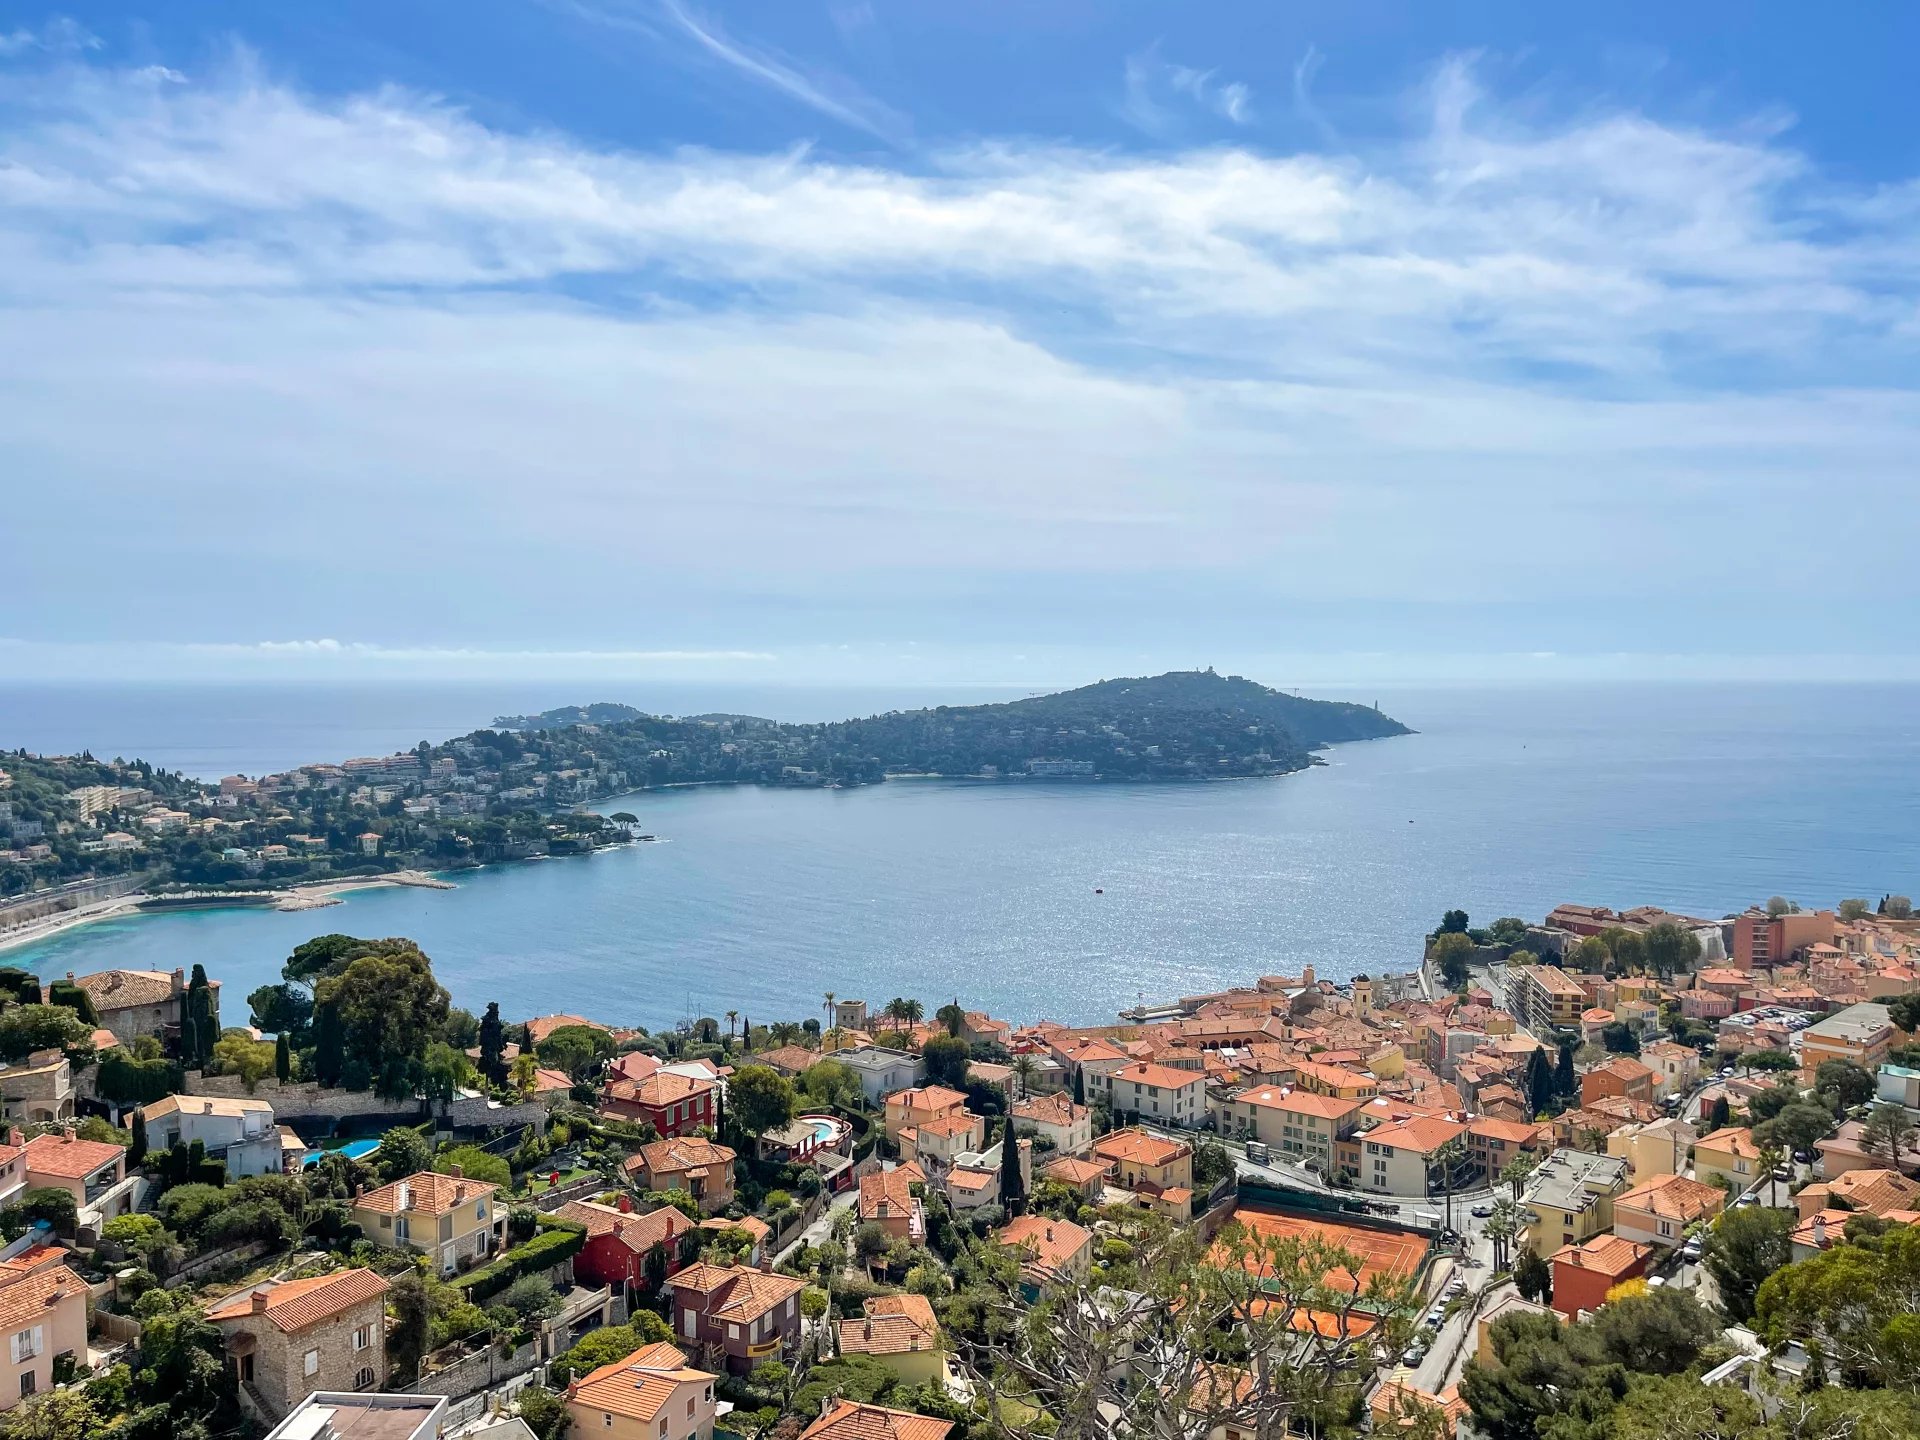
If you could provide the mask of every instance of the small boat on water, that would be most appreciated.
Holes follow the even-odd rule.
[[[656,841],[658,837],[650,833],[645,833],[634,837],[637,841],[648,842]]]

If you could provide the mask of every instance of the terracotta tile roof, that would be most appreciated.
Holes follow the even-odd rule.
[[[1366,1132],[1362,1138],[1366,1143],[1386,1145],[1420,1154],[1432,1154],[1450,1141],[1464,1136],[1467,1129],[1465,1125],[1433,1116],[1416,1115],[1380,1126]]]
[[[799,1440],[944,1440],[953,1427],[951,1422],[902,1411],[841,1399],[832,1408],[802,1431]]]
[[[1322,1095],[1318,1093],[1283,1086],[1250,1088],[1232,1096],[1234,1102],[1287,1112],[1336,1120],[1358,1113],[1362,1103],[1356,1099]]]
[[[81,1277],[62,1262],[54,1262],[22,1273],[16,1278],[0,1282],[0,1332],[10,1333],[35,1323],[62,1302],[72,1299],[84,1306],[85,1284]]]
[[[890,1108],[897,1106],[911,1112],[927,1112],[938,1114],[966,1105],[966,1094],[938,1085],[902,1089],[885,1097],[885,1104]]]
[[[1012,1106],[1012,1113],[1016,1120],[1060,1127],[1067,1127],[1086,1117],[1088,1113],[1087,1107],[1075,1104],[1069,1095],[1063,1093],[1028,1097]]]
[[[1113,1132],[1096,1140],[1092,1147],[1092,1155],[1111,1161],[1126,1161],[1151,1166],[1161,1166],[1173,1163],[1191,1151],[1185,1143],[1153,1136],[1138,1128],[1130,1128]]]
[[[60,1135],[44,1134],[29,1140],[24,1147],[27,1170],[32,1173],[74,1180],[82,1179],[123,1158],[127,1148],[116,1144],[78,1139],[67,1132]]]
[[[840,1321],[838,1327],[839,1352],[845,1354],[887,1355],[932,1350],[939,1344],[940,1328],[927,1298],[914,1293],[869,1298],[864,1304],[864,1319]]]
[[[1053,1042],[1054,1048],[1067,1058],[1081,1064],[1125,1060],[1125,1052],[1104,1040],[1094,1037],[1061,1037]]]
[[[628,1101],[650,1107],[662,1107],[706,1094],[715,1088],[714,1081],[659,1070],[639,1081],[617,1080],[606,1086],[608,1098]]]
[[[388,1282],[370,1269],[354,1269],[242,1291],[221,1301],[205,1313],[209,1321],[235,1320],[260,1312],[281,1332],[293,1333],[330,1318],[354,1306],[378,1299],[390,1289]],[[264,1310],[255,1311],[253,1303],[256,1293],[264,1298]]]
[[[1062,1156],[1046,1164],[1040,1172],[1043,1177],[1059,1180],[1069,1185],[1079,1188],[1106,1174],[1109,1166],[1101,1162],[1070,1156]]]
[[[353,1208],[381,1214],[415,1213],[437,1215],[448,1213],[462,1205],[491,1195],[499,1188],[495,1184],[463,1178],[459,1179],[431,1172],[422,1172],[368,1192],[352,1202]],[[407,1199],[402,1203],[403,1191]]]
[[[700,1223],[700,1228],[717,1232],[740,1230],[752,1236],[757,1243],[762,1242],[772,1234],[772,1229],[767,1223],[754,1216],[749,1215],[735,1219],[719,1216],[705,1218]]]
[[[797,1045],[786,1045],[753,1057],[756,1062],[781,1070],[793,1073],[799,1073],[809,1069],[822,1058],[818,1053]]]
[[[74,983],[92,998],[96,1009],[102,1012],[133,1007],[162,1005],[173,997],[173,978],[170,972],[114,969],[78,976]]]
[[[983,1192],[997,1184],[997,1172],[977,1170],[956,1167],[947,1173],[944,1183],[948,1190],[959,1190],[969,1192]]]
[[[1178,1090],[1193,1084],[1204,1084],[1204,1075],[1198,1071],[1182,1070],[1148,1061],[1139,1061],[1123,1067],[1114,1074],[1114,1080],[1173,1090]]]
[[[1520,1145],[1526,1145],[1542,1139],[1552,1131],[1550,1126],[1502,1120],[1482,1115],[1470,1121],[1467,1128],[1470,1134]]]
[[[1725,1201],[1725,1193],[1717,1187],[1677,1175],[1654,1177],[1615,1198],[1616,1213],[1622,1208],[1643,1210],[1659,1217],[1687,1222],[1720,1213]]]
[[[909,1180],[900,1170],[873,1172],[861,1177],[857,1207],[861,1220],[871,1220],[880,1217],[883,1202],[889,1215],[912,1215],[914,1202]]]
[[[1844,1198],[1857,1210],[1883,1215],[1894,1209],[1917,1208],[1911,1204],[1920,1194],[1920,1183],[1887,1169],[1862,1169],[1844,1172],[1827,1183],[1828,1193],[1834,1197]]]
[[[651,1422],[685,1385],[710,1386],[717,1377],[711,1373],[689,1367],[686,1354],[670,1343],[656,1342],[622,1359],[597,1368],[568,1387],[568,1403],[643,1422]]]
[[[676,1290],[687,1290],[710,1297],[706,1312],[709,1317],[744,1324],[754,1321],[774,1310],[805,1288],[805,1281],[741,1266],[719,1267],[700,1262],[688,1267],[671,1277],[668,1284]]]
[[[1041,1215],[1027,1214],[1014,1219],[1000,1231],[997,1238],[1002,1245],[1023,1251],[1034,1268],[1043,1274],[1055,1274],[1070,1264],[1092,1243],[1092,1232],[1070,1221],[1050,1219]]]
[[[1728,1127],[1698,1138],[1696,1148],[1702,1148],[1748,1160],[1758,1160],[1759,1148],[1750,1130],[1743,1127]]]
[[[668,1138],[645,1145],[626,1163],[629,1170],[643,1169],[652,1174],[671,1174],[731,1167],[738,1156],[731,1148],[697,1136]]]
[[[177,1113],[231,1117],[241,1117],[251,1113],[273,1114],[269,1101],[254,1099],[171,1095],[143,1107],[141,1114],[149,1124],[168,1115]]]
[[[585,1225],[590,1240],[610,1234],[635,1254],[644,1255],[656,1244],[668,1245],[679,1235],[694,1227],[694,1223],[672,1206],[663,1206],[643,1214],[623,1212],[614,1207],[586,1201],[570,1201],[556,1212],[558,1217]]]
[[[982,1124],[981,1118],[965,1111],[945,1113],[923,1122],[913,1130],[917,1134],[930,1134],[949,1137],[961,1134],[971,1134]]]
[[[1551,1263],[1568,1265],[1602,1274],[1617,1280],[1632,1273],[1652,1252],[1652,1247],[1609,1234],[1593,1236],[1582,1244],[1564,1246],[1550,1257]]]
[[[574,1026],[580,1026],[608,1033],[607,1028],[583,1017],[567,1014],[555,1014],[535,1018],[526,1022],[526,1030],[535,1046],[542,1044],[556,1029]]]

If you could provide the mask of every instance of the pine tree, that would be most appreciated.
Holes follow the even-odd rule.
[[[1015,1134],[1013,1116],[1009,1114],[1005,1122],[1002,1137],[1001,1197],[1003,1207],[1010,1218],[1025,1212],[1024,1182],[1019,1162],[1019,1150]]]
[[[291,1081],[291,1053],[289,1037],[285,1032],[281,1032],[276,1038],[274,1067],[276,1077],[283,1085]]]

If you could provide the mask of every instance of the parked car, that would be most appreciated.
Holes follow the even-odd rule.
[[[1425,1359],[1426,1351],[1424,1347],[1417,1344],[1404,1351],[1402,1358],[1402,1364],[1409,1366],[1416,1366]]]
[[[1248,1140],[1245,1146],[1246,1155],[1249,1161],[1261,1164],[1269,1164],[1270,1152],[1266,1143],[1253,1140]]]
[[[1480,1219],[1488,1218],[1493,1214],[1492,1206],[1485,1204],[1480,1204],[1472,1207],[1470,1213],[1472,1217]]]
[[[1695,1235],[1687,1239],[1681,1248],[1680,1253],[1683,1259],[1690,1263],[1697,1262],[1703,1254],[1703,1245],[1699,1236]]]
[[[1814,1157],[1812,1153],[1807,1151],[1802,1150],[1793,1152],[1793,1159],[1797,1162],[1803,1164],[1809,1164],[1813,1163]]]

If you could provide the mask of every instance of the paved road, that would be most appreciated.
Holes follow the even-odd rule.
[[[833,1222],[837,1214],[854,1206],[858,1199],[858,1188],[854,1187],[833,1196],[827,1208],[791,1242],[774,1256],[774,1264],[782,1263],[803,1245],[818,1245],[829,1237]]]

